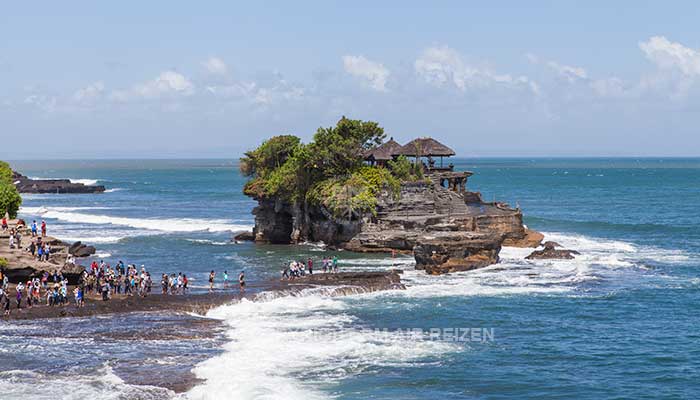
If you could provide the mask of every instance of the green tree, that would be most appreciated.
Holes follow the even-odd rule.
[[[5,212],[7,212],[11,218],[16,218],[18,211],[22,201],[21,197],[12,183],[8,184],[3,182],[4,183],[0,183],[0,214],[4,216]]]
[[[13,184],[12,177],[12,170],[9,164],[3,161],[0,161],[0,184]]]
[[[381,144],[386,136],[383,129],[376,122],[347,119],[343,116],[334,127],[324,128],[319,128],[316,133],[310,150],[312,165],[325,177],[337,177],[353,173],[363,166],[363,152],[370,148]]]
[[[271,138],[262,143],[258,148],[252,151],[246,152],[244,157],[240,161],[240,168],[242,173],[247,176],[265,176],[283,165],[294,152],[301,142],[298,137],[291,135],[279,135]]]

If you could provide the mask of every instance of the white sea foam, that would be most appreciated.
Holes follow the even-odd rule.
[[[556,294],[581,290],[585,285],[607,280],[621,283],[630,278],[634,279],[640,275],[637,271],[644,269],[647,262],[678,263],[687,262],[688,256],[684,252],[637,245],[621,241],[596,238],[573,234],[554,233],[545,233],[545,240],[553,240],[568,248],[577,250],[581,253],[572,260],[526,260],[525,258],[534,249],[505,247],[501,250],[499,263],[482,269],[439,276],[430,276],[421,271],[413,270],[414,261],[409,258],[388,259],[342,260],[341,264],[344,270],[401,268],[405,271],[401,279],[407,286],[407,291],[380,292],[373,295],[380,296],[405,296],[419,298],[454,296],[491,296],[537,294]]]
[[[111,193],[119,191],[123,191],[125,189],[121,188],[109,188],[104,191],[104,193]]]
[[[229,241],[215,241],[207,239],[185,239],[188,241],[193,243],[206,245],[223,246],[232,245],[236,243]]]
[[[70,178],[68,179],[72,182],[70,183],[82,184],[88,186],[96,185],[97,184],[99,180],[97,179],[78,179]]]
[[[31,393],[31,399],[62,399],[71,400],[94,399],[120,399],[129,398],[152,399],[168,399],[173,397],[174,393],[170,390],[158,387],[142,385],[131,385],[126,383],[114,373],[109,366],[105,365],[93,374],[76,374],[64,371],[49,375],[26,370],[0,371],[0,392],[3,400],[26,399],[27,393]]]
[[[194,232],[199,231],[220,232],[249,230],[253,227],[249,225],[236,224],[228,220],[216,220],[189,218],[162,218],[158,219],[122,217],[105,215],[90,214],[82,212],[70,211],[66,211],[56,207],[27,207],[22,210],[23,213],[40,215],[43,218],[47,218],[76,223],[110,225],[129,226],[127,227],[166,232]]]
[[[117,243],[122,240],[126,238],[126,236],[90,236],[80,237],[68,236],[57,234],[63,241],[70,243],[80,241],[87,244],[104,244]]]
[[[427,357],[435,357],[458,349],[454,344],[429,341],[417,341],[408,345],[390,333],[379,335],[349,327],[357,321],[346,310],[348,306],[340,299],[312,295],[304,297],[288,297],[256,302],[244,300],[239,303],[220,307],[211,311],[208,316],[223,320],[231,326],[227,334],[231,340],[224,348],[224,353],[198,365],[193,371],[206,382],[185,394],[188,399],[213,399],[226,398],[249,399],[317,399],[332,398],[323,389],[337,380],[357,374],[372,366],[403,366],[420,362]]]

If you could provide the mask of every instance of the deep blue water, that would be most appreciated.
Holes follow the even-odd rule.
[[[518,204],[524,211],[526,225],[583,254],[573,261],[525,261],[528,250],[503,249],[501,264],[481,270],[433,278],[411,270],[411,258],[399,259],[408,290],[334,299],[312,292],[303,297],[239,303],[214,310],[209,317],[224,320],[227,334],[222,342],[194,341],[183,345],[200,359],[193,372],[205,381],[182,397],[190,398],[306,398],[375,399],[626,398],[697,398],[700,393],[700,272],[700,159],[482,159],[456,161],[457,168],[474,171],[468,189],[482,192],[484,198]],[[254,202],[240,194],[244,181],[233,162],[218,160],[198,161],[22,161],[12,166],[29,176],[96,180],[111,190],[99,195],[25,195],[23,218],[46,218],[52,235],[97,244],[100,259],[145,264],[152,272],[186,272],[202,286],[209,269],[233,274],[244,268],[251,281],[277,276],[281,265],[291,258],[321,257],[332,254],[319,245],[265,246],[230,244],[231,232],[252,226]],[[77,379],[83,393],[95,396],[160,398],[175,395],[119,382],[145,353],[170,354],[167,340],[149,351],[136,343],[131,356],[109,356],[70,337],[61,342],[30,334],[32,325],[10,324],[0,330],[4,344],[0,372],[0,391],[19,395],[26,385],[47,380],[47,366],[31,355],[16,357],[30,343],[33,349],[50,349],[66,359],[70,351],[79,353],[83,369],[63,371],[50,379]],[[402,337],[403,329],[476,328],[493,332],[494,340],[455,342]],[[341,268],[348,270],[392,268],[393,261],[384,256],[340,253]],[[93,330],[78,328],[83,338],[96,334]],[[127,323],[147,327],[143,317]],[[66,332],[73,330],[70,320],[60,323]]]

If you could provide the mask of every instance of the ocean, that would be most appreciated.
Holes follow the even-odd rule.
[[[182,316],[147,313],[50,320],[0,322],[0,399],[40,398],[163,399],[494,399],[527,398],[590,399],[699,398],[700,387],[700,159],[518,159],[455,159],[456,168],[475,172],[467,186],[489,200],[503,201],[522,207],[527,225],[566,247],[582,252],[575,260],[525,260],[528,249],[503,248],[499,264],[475,271],[435,277],[413,270],[413,259],[330,251],[317,242],[295,246],[232,244],[232,232],[252,228],[255,202],[241,194],[244,181],[233,160],[14,161],[11,166],[30,177],[59,178],[107,186],[107,193],[90,195],[25,195],[20,217],[47,221],[50,235],[95,245],[100,259],[145,265],[153,274],[183,272],[192,277],[195,289],[203,290],[210,269],[234,277],[243,269],[251,282],[279,277],[280,269],[290,259],[339,255],[341,270],[354,271],[402,268],[406,290],[331,298],[311,289],[299,296],[246,301],[214,308],[205,318],[223,322],[215,325],[182,324]],[[183,394],[159,387],[158,382],[190,372],[194,386]]]

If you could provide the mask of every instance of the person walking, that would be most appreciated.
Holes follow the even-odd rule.
[[[238,278],[240,291],[243,292],[245,291],[245,284],[246,286],[245,279],[245,273],[243,269],[240,273]]]
[[[212,270],[209,275],[209,283],[210,287],[208,291],[213,292],[214,288],[215,275],[215,271],[213,270]]]

